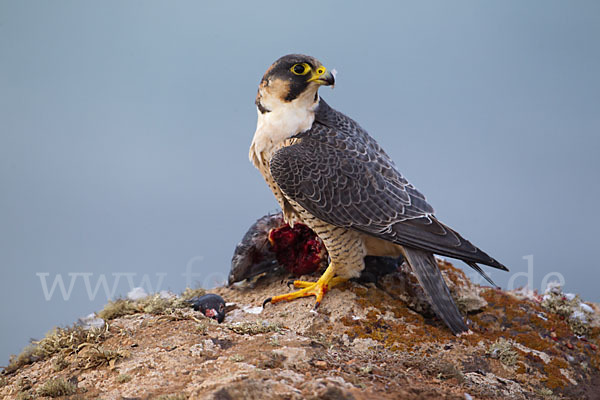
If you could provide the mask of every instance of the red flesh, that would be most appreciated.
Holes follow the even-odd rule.
[[[322,242],[310,228],[300,223],[296,223],[293,228],[286,224],[278,228],[272,229],[269,233],[269,240],[272,246],[272,249],[276,256],[278,263],[295,276],[299,276],[312,273],[318,270],[326,258],[327,253]]]

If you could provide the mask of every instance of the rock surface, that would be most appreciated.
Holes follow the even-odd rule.
[[[543,296],[526,292],[506,292],[471,284],[461,271],[440,260],[440,265],[458,304],[464,312],[472,333],[456,337],[434,316],[410,273],[405,270],[384,277],[377,285],[349,283],[329,291],[317,313],[313,311],[314,299],[309,298],[258,308],[265,298],[288,291],[285,276],[271,276],[250,284],[212,290],[228,302],[228,313],[222,325],[191,309],[177,308],[128,309],[127,315],[113,314],[99,336],[94,336],[93,342],[55,348],[43,357],[32,357],[19,365],[7,368],[0,380],[0,397],[21,399],[66,394],[64,398],[117,399],[374,399],[477,399],[600,398],[599,307],[564,294],[557,287]],[[49,383],[65,383],[55,393]]]

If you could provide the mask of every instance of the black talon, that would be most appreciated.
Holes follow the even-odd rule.
[[[289,289],[291,285],[293,288],[294,284],[294,281],[296,280],[288,280],[287,285]]]
[[[272,297],[270,297],[266,299],[263,303],[262,307],[264,308],[266,304],[270,303],[272,299]]]
[[[318,300],[315,304],[314,309],[312,309],[316,311],[320,305],[320,303]]]

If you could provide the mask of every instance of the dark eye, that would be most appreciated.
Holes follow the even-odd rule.
[[[292,66],[291,71],[296,75],[304,75],[308,73],[310,69],[310,67],[308,64],[304,63],[300,64],[296,64]]]
[[[294,72],[299,75],[303,73],[305,69],[305,67],[301,65],[298,64],[294,66]]]

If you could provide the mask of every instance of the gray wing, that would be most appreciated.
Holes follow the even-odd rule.
[[[421,193],[404,178],[384,151],[356,122],[331,108],[321,99],[314,124],[311,129],[298,135],[296,143],[281,149],[274,154],[270,162],[271,174],[283,193],[320,219],[331,224],[352,229],[399,244],[429,251],[438,254],[464,260],[471,263],[480,263],[506,270],[504,266],[473,245],[433,216],[434,211]]]

